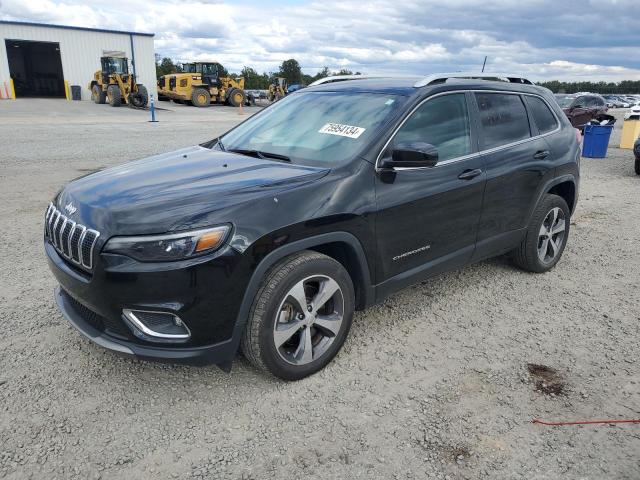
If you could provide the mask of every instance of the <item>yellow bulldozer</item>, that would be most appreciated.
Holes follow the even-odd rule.
[[[198,107],[208,107],[212,102],[231,105],[237,107],[247,102],[247,95],[244,89],[244,78],[240,77],[236,78],[225,76],[223,66],[216,62],[196,62],[183,64],[183,72],[161,76],[158,81],[158,100],[174,100],[175,102],[191,104]]]
[[[268,89],[267,99],[272,102],[282,99],[286,95],[288,87],[286,78],[277,77],[271,85],[269,85],[269,91]]]
[[[98,104],[103,104],[107,102],[112,106],[117,107],[123,104],[126,104],[132,107],[142,108],[146,106],[148,102],[148,92],[144,85],[136,83],[136,76],[128,72],[128,59],[125,57],[110,57],[106,56],[101,58],[101,70],[96,71],[88,87],[91,92],[91,97],[94,102]]]

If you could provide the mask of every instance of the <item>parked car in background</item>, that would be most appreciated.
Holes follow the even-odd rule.
[[[629,119],[640,120],[640,103],[633,105],[625,114],[624,119],[627,120]]]
[[[290,94],[295,92],[299,90],[304,87],[300,84],[292,84],[294,85],[290,85],[287,90],[287,94]]]
[[[630,101],[624,97],[618,96],[616,98],[618,102],[618,106],[621,108],[629,108],[631,105]]]
[[[606,104],[608,108],[621,108],[623,105],[622,101],[617,98],[616,96],[612,95],[604,95],[603,97],[605,100]]]
[[[602,96],[596,94],[556,95],[555,96],[558,103],[569,120],[574,127],[582,130],[585,124],[603,114],[606,114],[607,110],[606,102]]]

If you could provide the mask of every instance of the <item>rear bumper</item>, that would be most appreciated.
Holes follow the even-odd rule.
[[[61,312],[67,319],[73,327],[90,340],[100,346],[119,354],[136,357],[141,359],[171,363],[198,365],[216,364],[226,371],[230,370],[232,360],[235,355],[235,343],[231,340],[226,341],[211,345],[191,348],[157,348],[141,345],[112,337],[96,329],[84,319],[81,313],[76,309],[68,298],[69,293],[63,292],[62,287],[56,287],[54,294],[57,305]]]

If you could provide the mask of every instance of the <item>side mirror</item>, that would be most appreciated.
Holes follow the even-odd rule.
[[[401,143],[395,146],[389,158],[382,159],[381,166],[383,169],[404,168],[415,168],[434,167],[438,162],[438,151],[433,145],[422,142],[412,142],[408,143]]]

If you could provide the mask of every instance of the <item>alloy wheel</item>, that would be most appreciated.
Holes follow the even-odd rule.
[[[281,358],[291,365],[305,365],[321,357],[329,348],[340,331],[344,316],[344,297],[341,289],[337,282],[328,276],[316,275],[304,279],[296,283],[285,296],[277,311],[273,332],[273,338],[276,349]]]
[[[564,241],[566,226],[566,218],[562,209],[556,206],[546,215],[539,230],[538,245],[537,249],[539,258],[542,263],[547,264],[553,262],[559,253]]]

